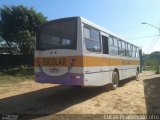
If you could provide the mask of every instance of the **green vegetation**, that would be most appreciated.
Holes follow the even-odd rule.
[[[152,66],[143,66],[142,69],[144,71],[155,71],[156,69],[156,67]]]
[[[19,6],[4,6],[1,8],[0,9],[0,42],[3,43],[5,42],[8,49],[11,49],[12,46],[16,46],[21,51],[19,52],[23,55],[28,55],[33,54],[36,29],[36,27],[46,22],[46,17],[44,17],[42,13],[37,12],[32,8],[28,8],[22,5],[17,5]]]
[[[154,51],[156,52],[152,52],[151,54],[143,54],[143,70],[150,70],[157,71],[158,69],[158,67],[160,63],[160,57],[159,58],[159,60],[157,56],[159,56],[160,56],[160,52],[160,51]]]
[[[4,6],[0,8],[0,47],[4,47],[8,49],[9,53],[12,54],[11,49],[12,47],[16,47],[22,56],[22,61],[25,61],[25,57],[29,55],[33,55],[33,53],[35,45],[36,28],[40,25],[46,22],[47,22],[47,18],[41,13],[36,11],[32,8],[28,8],[22,5],[17,5],[19,6]],[[9,67],[13,65],[9,64],[5,64],[5,60],[1,59],[0,74],[0,84],[5,83],[15,83],[34,78],[33,71],[33,67],[29,66],[21,66],[10,68]],[[6,59],[6,61],[13,61],[13,59]],[[17,62],[19,61],[14,61]]]
[[[21,82],[27,80],[33,80],[34,78],[34,76],[33,67],[29,66],[20,66],[18,67],[12,68],[4,70],[1,72],[0,73],[0,84],[2,84],[7,83],[5,84],[14,83]]]

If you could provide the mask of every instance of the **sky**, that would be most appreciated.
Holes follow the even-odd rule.
[[[75,16],[81,16],[107,29],[125,38],[130,42],[140,47],[142,47],[143,52],[147,54],[152,52],[155,51],[160,51],[160,30],[157,29],[149,25],[140,23],[145,22],[157,27],[160,28],[160,0],[1,0],[0,3],[0,7],[3,7],[3,5],[23,5],[28,7],[32,7],[38,12],[40,12],[50,20],[56,19],[59,18]]]

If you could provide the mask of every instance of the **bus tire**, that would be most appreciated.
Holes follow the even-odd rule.
[[[115,71],[113,71],[112,76],[112,81],[111,88],[114,90],[118,87],[119,79],[118,73]]]
[[[134,79],[138,81],[139,79],[138,80],[138,75],[139,73],[137,69],[136,74],[134,77]]]

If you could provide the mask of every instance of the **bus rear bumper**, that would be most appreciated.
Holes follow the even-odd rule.
[[[78,86],[83,86],[84,84],[83,85],[84,75],[82,74],[68,73],[68,74],[61,76],[56,76],[58,77],[54,76],[50,76],[43,73],[35,73],[35,81],[39,83],[47,83],[58,84],[62,84],[64,85],[75,86],[73,85]]]

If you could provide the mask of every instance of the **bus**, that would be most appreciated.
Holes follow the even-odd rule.
[[[82,17],[68,17],[66,18],[56,19],[39,26],[36,33],[36,46],[35,50],[34,61],[35,81],[41,83],[47,83],[60,84],[70,86],[102,86],[107,84],[111,85],[113,89],[117,89],[119,81],[123,80],[127,78],[133,77],[137,78],[141,70],[140,59],[140,53],[141,49],[138,47],[126,41],[126,40],[112,32]]]

